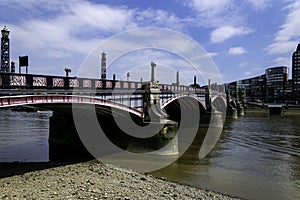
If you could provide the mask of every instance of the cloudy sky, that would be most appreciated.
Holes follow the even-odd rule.
[[[251,77],[263,74],[266,68],[284,65],[290,67],[292,53],[300,42],[300,0],[294,0],[164,0],[116,0],[112,1],[108,0],[89,1],[83,0],[56,1],[42,0],[0,0],[0,26],[7,26],[10,31],[11,47],[10,53],[12,59],[18,64],[18,55],[29,55],[30,61],[29,73],[59,75],[64,75],[64,67],[69,67],[73,70],[71,75],[76,76],[77,72],[87,56],[102,42],[113,35],[136,28],[155,27],[165,28],[177,31],[186,35],[201,45],[216,64],[225,82]],[[167,60],[167,68],[174,65],[178,65],[178,59],[165,55],[159,51],[144,50],[138,53],[131,53],[135,59],[129,57],[122,62],[134,67],[149,63],[153,60],[158,63],[162,60]],[[121,77],[128,69],[116,69],[112,66],[111,71]],[[188,81],[193,82],[192,71]],[[107,54],[108,63],[112,62]],[[123,63],[119,61],[112,64],[117,64]],[[177,66],[176,70],[182,70]],[[168,38],[167,34],[162,37]]]

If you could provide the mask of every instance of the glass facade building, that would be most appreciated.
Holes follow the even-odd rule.
[[[266,89],[267,87],[266,94],[266,101],[269,102],[283,102],[285,99],[285,89],[288,79],[288,67],[284,66],[279,66],[281,67],[277,67],[269,68],[265,70],[266,82]]]
[[[237,94],[242,93],[243,99],[243,100],[250,101],[254,101],[263,102],[265,99],[266,84],[266,80],[265,75],[261,75],[259,76],[247,79],[240,80],[235,82],[229,83],[227,87],[231,91],[231,95],[234,95],[235,98]],[[238,93],[235,92],[238,91]],[[241,98],[238,99],[241,100]],[[237,95],[240,96],[242,95]]]
[[[296,51],[293,53],[292,58],[292,86],[293,96],[294,100],[299,101],[300,101],[300,44],[298,44]]]
[[[236,94],[243,92],[243,99],[247,101],[264,102],[274,103],[279,102],[284,102],[289,99],[290,94],[291,90],[291,84],[288,80],[288,67],[284,66],[275,67],[269,68],[265,70],[265,74],[251,78],[241,80],[233,82],[228,84],[227,88],[229,89],[232,96],[236,97],[241,95]]]

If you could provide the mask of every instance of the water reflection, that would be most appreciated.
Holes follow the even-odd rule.
[[[16,161],[27,162],[44,162],[48,161],[48,135],[49,124],[48,119],[52,112],[14,112],[9,109],[1,109],[0,112],[0,162],[12,162]]]
[[[211,154],[204,159],[200,160],[185,154],[181,159],[169,166],[152,174],[157,176],[165,176],[174,180],[200,187],[250,199],[300,199],[300,183],[299,179],[300,169],[300,151],[299,147],[300,131],[300,117],[255,116],[247,116],[234,120],[230,120],[226,122],[221,139]]]
[[[191,185],[249,199],[300,199],[300,117],[296,117],[258,116],[246,116],[242,117],[237,120],[227,120],[220,140],[212,152],[205,159],[198,159],[199,146],[202,142],[205,128],[201,128],[198,136],[192,145],[182,157],[169,166],[153,173],[154,175],[167,178]],[[16,113],[9,110],[0,110],[0,162],[9,161],[48,161],[48,138],[49,114],[33,113]]]

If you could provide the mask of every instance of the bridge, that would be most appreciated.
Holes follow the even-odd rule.
[[[77,77],[61,76],[54,76],[31,74],[0,73],[0,108],[30,105],[43,109],[52,110],[54,114],[50,118],[50,124],[49,145],[60,151],[66,151],[66,146],[73,151],[85,151],[80,137],[77,132],[79,128],[74,123],[76,113],[89,119],[91,113],[95,112],[98,120],[102,128],[109,140],[122,149],[128,150],[128,146],[133,142],[147,146],[147,152],[156,151],[170,142],[176,136],[178,128],[182,126],[188,127],[190,125],[183,125],[184,121],[181,117],[183,113],[188,113],[199,112],[199,117],[197,120],[197,125],[208,125],[222,126],[224,122],[227,104],[234,105],[226,96],[223,86],[215,85],[210,85],[201,88],[197,88],[176,84],[159,84],[154,78],[149,82],[123,81],[113,79],[109,80],[104,77],[97,79]],[[161,128],[157,132],[150,140],[145,138],[145,136],[130,136],[118,127],[116,121],[128,118],[128,112],[131,119],[138,125],[142,127],[150,124]],[[178,153],[178,149],[174,148],[173,154]],[[171,146],[175,146],[179,144],[172,143]],[[154,70],[154,66],[152,66],[152,73]],[[202,145],[205,145],[205,139]],[[207,152],[212,149],[208,148]],[[188,116],[192,118],[195,116]],[[193,126],[196,124],[189,124]]]

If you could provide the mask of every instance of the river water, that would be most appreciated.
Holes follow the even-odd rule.
[[[205,159],[199,159],[195,156],[185,155],[177,161],[167,167],[152,173],[154,176],[160,176],[183,183],[231,195],[249,199],[300,199],[300,116],[282,116],[252,115],[241,117],[237,120],[227,120],[221,137],[218,143],[212,152]],[[48,162],[48,131],[49,123],[48,119],[51,113],[37,113],[15,112],[8,109],[1,109],[0,114],[0,162],[10,162],[17,161],[28,162],[32,161],[37,162]],[[197,155],[198,152],[189,152],[193,155]]]
[[[8,109],[1,109],[0,112],[0,162],[12,162],[16,161],[23,162],[45,162],[49,161],[49,148],[48,144],[49,130],[49,118],[52,113],[50,112],[15,112]]]

